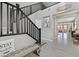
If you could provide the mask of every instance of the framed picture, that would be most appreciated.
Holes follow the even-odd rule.
[[[47,17],[43,17],[42,26],[44,28],[49,28],[50,26],[50,16],[45,16]]]

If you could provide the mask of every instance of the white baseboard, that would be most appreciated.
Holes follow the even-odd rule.
[[[42,40],[53,41],[53,39],[42,37]]]

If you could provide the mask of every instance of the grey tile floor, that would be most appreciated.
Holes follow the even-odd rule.
[[[72,37],[71,39],[70,33],[59,33],[58,35],[58,39],[51,41],[47,41],[47,45],[46,43],[45,45],[41,47],[40,57],[79,57],[79,46],[74,45],[73,42]],[[35,55],[36,54],[30,53],[32,54],[27,55],[27,57],[39,57]],[[62,35],[63,35],[63,36],[62,37]]]

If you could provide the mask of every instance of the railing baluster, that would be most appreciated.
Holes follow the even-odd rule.
[[[22,19],[21,20],[21,33],[23,33],[23,24]],[[21,19],[23,17],[23,15],[21,11]]]
[[[19,33],[19,9],[18,11],[19,7],[19,4],[16,4],[17,9],[16,10],[16,25],[17,33]]]
[[[29,22],[29,35],[30,33],[30,20]]]
[[[31,32],[30,30],[31,33],[31,37],[32,35],[32,22],[30,26],[31,28]]]
[[[10,10],[10,30],[12,33],[10,34],[14,34],[13,22],[13,18],[14,20],[13,15],[13,11],[14,7],[11,7]]]
[[[26,18],[24,18],[24,31],[26,34]],[[25,7],[24,9],[24,14],[25,12]]]
[[[29,33],[29,19],[28,21],[28,35]]]
[[[31,34],[33,38],[33,24],[31,22]]]
[[[28,18],[27,20],[27,34],[28,32]]]
[[[24,32],[24,18],[22,19],[23,25],[23,34]]]
[[[9,34],[9,5],[7,3],[7,34]]]
[[[26,18],[24,18],[24,31],[26,34]]]
[[[2,35],[2,14],[3,16],[2,11],[3,13],[2,8],[2,2],[0,2],[0,35]]]
[[[33,31],[32,29],[33,33],[32,31],[33,38],[34,36],[34,25],[32,24]]]
[[[17,29],[18,25],[17,27],[17,8],[16,11],[16,34],[18,30]]]
[[[13,9],[13,35],[15,31],[14,32],[14,27],[15,19],[15,15],[14,6]]]
[[[21,20],[21,33],[23,33],[23,20]]]
[[[37,38],[37,27],[36,29],[36,40]]]
[[[14,30],[13,25],[14,15],[13,17],[14,14],[14,10],[13,12],[14,8],[13,6],[12,8],[12,34],[14,34]]]
[[[29,19],[28,21],[28,35],[29,33]]]
[[[9,34],[12,34],[12,8],[10,8],[10,29],[11,33]]]
[[[33,34],[35,39],[35,25],[33,29],[34,31],[34,33]]]
[[[35,34],[34,32],[35,36],[35,40],[36,38],[36,26],[35,29]]]
[[[39,44],[41,44],[41,29],[39,29]]]
[[[39,30],[37,30],[37,38],[39,41]]]

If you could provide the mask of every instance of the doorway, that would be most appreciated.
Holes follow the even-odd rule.
[[[55,33],[56,39],[60,39],[58,38],[65,40],[69,39],[73,36],[71,36],[72,32],[76,27],[76,21],[75,23],[76,17],[75,16],[77,15],[68,14],[70,15],[63,14],[65,15],[59,15],[55,16]]]
[[[72,30],[73,25],[72,27],[73,22],[58,22],[57,25],[57,30],[58,34],[57,32],[58,38],[59,40],[62,39],[66,41],[68,40],[66,39],[70,39],[68,38],[72,36],[70,35]]]

